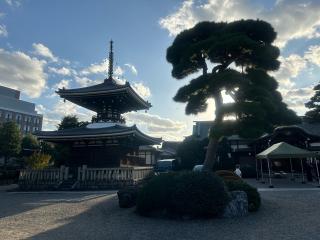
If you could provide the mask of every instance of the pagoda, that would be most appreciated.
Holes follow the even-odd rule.
[[[87,87],[72,89],[59,89],[56,92],[60,97],[73,103],[95,112],[97,114],[92,117],[92,122],[85,126],[69,129],[53,131],[43,131],[36,133],[38,139],[48,142],[62,144],[69,147],[70,151],[70,158],[67,165],[71,167],[75,167],[83,165],[90,167],[119,167],[124,164],[133,162],[140,146],[160,144],[161,139],[149,136],[141,132],[136,125],[128,126],[125,123],[125,118],[121,115],[127,112],[141,110],[146,110],[150,108],[151,104],[140,97],[127,81],[124,85],[116,82],[113,76],[113,43],[111,40],[110,44],[108,76],[103,83]]]

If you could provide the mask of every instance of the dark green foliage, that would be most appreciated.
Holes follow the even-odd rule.
[[[232,171],[224,170],[217,170],[219,171],[215,171],[215,174],[220,177],[225,181],[234,180],[241,180],[241,178]]]
[[[205,217],[213,217],[221,215],[230,199],[222,180],[214,174],[206,172],[182,172],[178,173],[165,174],[152,178],[139,192],[137,204],[137,210],[139,214],[148,216],[155,213],[159,213],[176,216]]]
[[[208,144],[208,139],[198,140],[192,137],[187,137],[179,146],[177,150],[177,156],[180,160],[179,169],[182,169],[191,170],[194,166],[198,164],[202,164],[205,156],[205,148]]]
[[[78,117],[74,115],[68,115],[63,118],[61,122],[58,126],[58,130],[68,129],[78,127],[80,127],[87,124],[86,122],[79,122]]]
[[[68,164],[68,160],[70,159],[70,147],[69,145],[61,144],[55,144],[52,155],[54,160],[54,165],[58,167],[62,166],[60,165],[64,165]]]
[[[252,212],[258,211],[258,208],[259,210],[261,204],[261,200],[260,195],[256,188],[255,188],[251,186],[245,182],[241,180],[238,180],[234,181],[225,181],[227,187],[229,191],[233,191],[238,190],[246,192],[247,194],[249,206],[249,211]]]
[[[40,145],[36,137],[31,134],[29,134],[25,135],[22,139],[22,141],[21,146],[22,150],[29,150],[34,151],[39,149],[40,147]]]
[[[191,74],[202,70],[202,74],[191,80],[189,84],[179,89],[173,100],[186,103],[186,114],[195,114],[205,111],[207,107],[207,99],[212,98],[217,99],[221,98],[221,91],[225,90],[234,99],[234,103],[218,105],[216,101],[216,117],[215,127],[210,136],[218,138],[234,134],[249,138],[260,136],[264,133],[273,131],[274,126],[299,123],[299,119],[293,111],[289,110],[282,100],[281,94],[276,90],[278,85],[275,79],[269,75],[268,71],[278,70],[280,63],[278,59],[281,51],[273,44],[277,34],[269,23],[259,20],[241,20],[228,23],[202,22],[193,27],[178,34],[173,43],[167,50],[167,59],[172,65],[172,76],[178,79],[184,78]],[[237,121],[220,121],[226,116],[235,116]],[[230,68],[231,63],[241,67],[242,71]],[[215,65],[212,70],[208,69],[207,61]]]
[[[0,130],[0,155],[4,156],[5,162],[5,167],[7,163],[7,160],[11,157],[13,157],[19,154],[21,149],[21,137],[20,132],[17,125],[13,122],[6,122],[1,125]]]
[[[305,113],[305,118],[308,122],[315,123],[319,123],[320,121],[320,84],[318,84],[312,89],[316,92],[315,93],[313,97],[311,97],[310,101],[305,104],[306,107],[310,109],[310,110]]]

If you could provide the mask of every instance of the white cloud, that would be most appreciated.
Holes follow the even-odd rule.
[[[5,2],[9,5],[13,7],[17,7],[21,6],[21,0],[5,0]]]
[[[46,108],[41,104],[37,104],[35,108],[36,110],[39,114],[43,114],[46,110]]]
[[[18,51],[14,52],[5,51],[4,49],[0,49],[0,84],[11,88],[18,89],[32,98],[39,97],[44,89],[45,89],[47,76],[44,71],[45,62],[41,61],[36,58],[32,58],[26,54],[22,52]]]
[[[89,67],[84,68],[81,72],[82,75],[96,74],[103,73],[107,73],[108,69],[108,61],[109,60],[105,59],[100,63],[91,64]]]
[[[289,107],[298,113],[298,115],[303,115],[306,110],[304,103],[305,104],[314,95],[313,86],[308,86],[310,87],[300,88],[282,89],[281,92],[284,102],[287,103]]]
[[[305,58],[312,63],[317,65],[320,66],[320,45],[314,45],[309,47],[305,54]]]
[[[49,67],[49,71],[56,74],[62,75],[69,76],[76,73],[73,69],[68,68],[64,67],[58,68],[53,67]]]
[[[1,24],[0,25],[0,37],[7,37],[8,35],[8,33],[5,25]]]
[[[304,38],[310,38],[319,37],[320,17],[319,13],[320,9],[320,1],[316,0],[284,0],[278,1],[270,8],[265,8],[261,3],[250,0],[207,0],[205,4],[199,1],[197,3],[193,0],[186,0],[178,10],[172,14],[161,19],[159,22],[162,27],[168,30],[170,35],[176,35],[183,30],[191,27],[198,22],[206,20],[219,22],[222,21],[232,21],[242,19],[261,19],[270,22],[278,33],[278,36],[276,44],[282,48],[287,42],[293,39]]]
[[[166,140],[181,140],[182,138],[182,134],[185,132],[186,128],[186,124],[183,122],[175,121],[167,118],[163,118],[157,115],[152,115],[154,114],[135,112],[131,112],[124,115],[129,123],[134,123],[138,125],[138,127],[145,127],[150,135],[157,137],[162,137]]]
[[[137,76],[138,72],[135,66],[129,63],[125,64],[124,65],[128,67],[135,76],[136,74]]]
[[[56,130],[58,125],[61,121],[64,116],[71,115],[75,115],[78,117],[79,121],[91,121],[91,119],[94,113],[93,112],[86,109],[80,107],[68,101],[64,102],[61,98],[59,101],[51,107],[38,106],[39,108],[39,112],[40,112],[44,115],[43,120],[43,126],[44,130]]]
[[[287,57],[282,57],[282,55],[279,59],[281,62],[280,68],[278,71],[270,73],[276,78],[280,85],[280,88],[284,88],[286,89],[294,86],[295,85],[293,80],[292,79],[297,77],[302,70],[305,69],[307,63],[304,57],[302,57],[296,54],[292,54]]]
[[[62,79],[62,80],[54,85],[53,88],[54,89],[58,90],[59,89],[65,88],[69,88],[70,82],[73,80]]]
[[[96,84],[100,83],[100,81],[89,79],[91,78],[85,77],[80,77],[76,76],[75,78],[76,84],[77,82],[80,87],[85,87]]]
[[[54,55],[50,49],[44,45],[40,43],[33,43],[34,52],[36,55],[44,57],[49,59],[53,61],[53,62],[57,62],[58,60],[59,59],[55,56]]]
[[[144,85],[142,84],[144,83],[133,83],[133,85],[132,86],[137,93],[144,98],[148,98],[152,95],[151,94],[150,88]]]
[[[168,30],[170,35],[173,36],[177,35],[177,34],[183,30],[193,27],[196,22],[200,20],[194,14],[194,1],[192,0],[188,0],[184,1],[181,7],[174,13],[164,18],[160,19],[160,25],[164,28]]]

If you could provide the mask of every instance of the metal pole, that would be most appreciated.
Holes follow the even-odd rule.
[[[260,163],[261,173],[261,183],[265,184],[263,183],[265,183],[263,175],[263,169],[262,165],[263,163],[263,159],[260,159]]]
[[[269,188],[273,188],[273,186],[271,180],[271,171],[270,167],[269,158],[267,158],[268,169],[269,173]]]
[[[290,161],[291,175],[291,180],[294,181],[293,171],[292,160],[290,157]]]
[[[318,161],[319,160],[315,159],[316,164],[316,168],[318,180],[318,187],[320,187],[320,181],[319,172],[318,165]]]
[[[302,175],[302,183],[304,184],[305,183],[304,178],[304,172],[303,165],[302,158],[300,158],[301,165]]]
[[[258,169],[258,162],[257,158],[255,158],[256,162],[256,180],[258,181],[259,180]]]

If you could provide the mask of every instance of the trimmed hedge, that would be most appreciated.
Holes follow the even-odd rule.
[[[253,187],[245,182],[241,180],[237,180],[235,181],[225,181],[227,187],[229,191],[233,191],[238,190],[243,191],[247,193],[249,208],[248,210],[251,212],[259,211],[257,210],[259,209],[261,204],[261,200],[260,195],[256,188]]]
[[[224,183],[219,177],[211,173],[203,172],[181,172],[179,173],[173,173],[163,174],[154,177],[139,191],[137,203],[137,212],[142,215],[149,216],[159,212],[162,215],[184,216],[197,217],[209,217],[220,216],[223,212],[230,199]]]
[[[215,172],[215,174],[222,178],[225,181],[232,181],[241,180],[241,178],[232,171],[224,170],[219,170]]]

